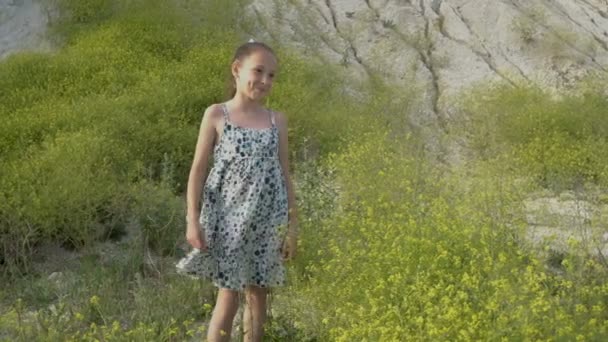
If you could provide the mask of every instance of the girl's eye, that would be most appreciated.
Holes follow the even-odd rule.
[[[257,71],[258,73],[262,71],[261,69],[255,69],[256,73]]]
[[[275,75],[273,74],[268,75],[271,77],[269,78],[274,78]]]

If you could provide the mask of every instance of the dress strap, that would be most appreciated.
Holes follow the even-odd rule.
[[[269,109],[271,120],[272,125],[275,126],[275,115],[274,111],[270,110]]]
[[[225,122],[228,122],[229,120],[229,115],[226,103],[225,102],[221,104],[223,105],[222,106],[223,114]]]

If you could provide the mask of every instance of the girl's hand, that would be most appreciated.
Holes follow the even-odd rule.
[[[207,251],[207,247],[206,242],[204,236],[202,236],[200,227],[200,223],[195,221],[196,222],[188,222],[187,227],[186,238],[189,244],[194,248],[199,249],[203,251]]]
[[[284,261],[288,261],[293,259],[296,256],[297,252],[297,238],[296,236],[292,234],[288,234],[286,238],[283,243],[282,250],[281,250]]]

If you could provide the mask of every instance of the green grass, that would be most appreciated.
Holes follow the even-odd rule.
[[[463,105],[469,114],[459,133],[468,134],[471,149],[477,157],[485,160],[507,156],[508,163],[521,175],[533,177],[539,186],[557,191],[572,189],[589,184],[594,184],[604,187],[608,186],[608,123],[605,119],[607,114],[608,102],[601,91],[591,90],[582,83],[578,92],[563,95],[560,99],[553,99],[547,92],[535,87],[523,87],[518,89],[500,86],[487,89],[474,90],[466,96]]]

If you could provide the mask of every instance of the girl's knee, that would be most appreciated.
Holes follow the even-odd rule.
[[[251,296],[256,297],[261,297],[265,298],[267,293],[267,288],[265,288],[257,286],[250,285],[245,288],[245,290],[247,297]]]
[[[234,290],[226,288],[219,288],[218,291],[218,300],[230,301],[234,301],[238,302],[239,298],[239,291]]]
[[[267,290],[268,289],[255,286],[250,286],[246,288],[246,300],[248,305],[255,306],[264,306],[266,302],[267,296]]]
[[[230,289],[220,288],[218,292],[216,307],[220,307],[226,310],[235,311],[238,309],[239,301],[239,292]]]

